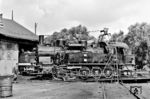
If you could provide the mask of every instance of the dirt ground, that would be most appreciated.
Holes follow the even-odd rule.
[[[28,81],[29,77],[24,77],[26,78],[20,79],[18,81],[18,83],[14,83],[13,86],[13,96],[5,99],[136,99],[132,94],[131,96],[130,92],[125,89],[120,85],[117,83],[108,83],[90,82],[83,82],[79,81],[75,82],[68,82],[49,80],[29,80]],[[149,99],[148,96],[150,96],[150,85],[149,83],[145,83],[137,84],[133,83],[135,84],[125,84],[129,89],[131,85],[132,86],[142,86],[142,93],[145,97],[145,99]],[[105,90],[105,95],[104,92],[104,88]],[[106,98],[103,96],[106,95]]]

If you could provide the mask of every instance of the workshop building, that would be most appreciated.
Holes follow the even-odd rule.
[[[18,23],[12,19],[6,19],[2,17],[2,14],[0,14],[0,76],[7,75],[12,75],[12,70],[17,64],[19,60],[19,55],[23,49],[23,51],[29,51],[36,47],[38,43],[38,36],[34,33],[27,29],[23,26]]]

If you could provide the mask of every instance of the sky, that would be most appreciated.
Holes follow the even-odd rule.
[[[128,28],[129,26],[134,24],[137,22],[145,22],[150,23],[150,11],[149,13],[150,8],[149,3],[150,5],[150,0],[0,0],[0,13],[3,13],[3,17],[11,19],[11,13],[13,9],[14,16],[14,20],[21,24],[30,30],[34,32],[34,23],[37,22],[37,34],[39,35],[43,34],[44,35],[49,35],[56,31],[59,31],[64,28],[68,28],[68,29],[74,26],[80,25],[80,24],[87,27],[89,31],[101,30],[105,27],[109,28],[109,33],[114,33],[118,32],[122,30],[126,33],[128,32]],[[90,34],[95,36],[96,37],[97,37],[99,33],[97,32],[91,32]]]

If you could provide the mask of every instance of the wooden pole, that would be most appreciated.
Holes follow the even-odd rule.
[[[13,9],[12,11],[12,20],[14,20]]]
[[[35,21],[35,34],[37,34],[37,23]]]

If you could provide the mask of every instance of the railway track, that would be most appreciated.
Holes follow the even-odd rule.
[[[105,86],[102,82],[102,95],[103,99],[107,99],[106,91]]]
[[[129,92],[130,92],[131,95],[135,97],[135,99],[148,99],[146,98],[141,94],[136,94],[131,91],[125,84],[121,83],[119,83],[121,86]]]
[[[138,94],[131,91],[129,86],[126,85],[122,83],[117,83],[116,85],[112,86],[111,84],[101,83],[100,84],[100,88],[99,86],[101,93],[102,94],[100,94],[102,98],[103,99],[126,99],[124,98],[133,99],[148,99],[150,98],[146,98],[143,94],[139,93]],[[118,89],[113,89],[116,88]],[[115,87],[116,86],[118,87]]]

